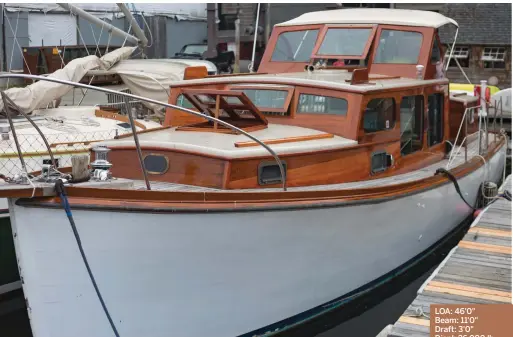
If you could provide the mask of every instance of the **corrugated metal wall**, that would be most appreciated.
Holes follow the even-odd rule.
[[[197,21],[177,20],[173,18],[165,16],[145,16],[146,22],[151,30],[150,35],[145,24],[146,37],[147,36],[151,45],[146,51],[148,58],[170,58],[186,44],[206,42],[207,36],[207,25],[206,21]],[[21,47],[29,46],[28,18],[31,14],[27,12],[7,12],[7,16],[12,27],[12,32],[6,20],[5,29],[6,42],[5,46],[6,66],[5,70],[16,69],[23,69],[23,60],[21,51],[17,44],[14,43],[14,36],[13,31],[15,31],[17,18],[19,13],[18,27],[16,33],[17,39]],[[78,18],[78,28],[76,45],[94,45],[98,42],[101,45],[106,45],[108,41],[108,33],[106,29],[90,23],[82,18]],[[106,19],[117,27],[127,32],[130,24],[123,18]],[[110,42],[110,46],[122,46],[124,38],[113,36]],[[68,15],[70,14],[64,13],[58,15]],[[139,19],[137,15],[135,19]],[[0,42],[0,49],[2,45]]]
[[[167,18],[166,32],[167,40],[167,57],[170,58],[174,57],[175,53],[179,52],[183,45],[197,43],[204,43],[207,39],[207,22],[189,21],[178,21],[171,18]]]
[[[108,39],[109,34],[106,27],[102,31],[102,28],[87,21],[79,17],[78,20],[78,25],[79,33],[82,37],[86,45],[95,45],[95,38],[97,42],[99,40],[99,45],[107,45]],[[106,22],[115,26],[116,27],[124,30],[126,28],[124,26],[125,22],[124,18],[115,18],[111,19],[105,19]],[[115,46],[121,46],[123,42],[123,39],[114,35],[113,35],[110,42],[110,45]],[[80,40],[80,36],[78,36],[77,44],[82,45],[82,41]]]
[[[17,13],[7,13],[5,27],[5,48],[6,62],[7,70],[13,69],[18,70],[23,70],[23,57],[18,44],[15,44],[14,33],[16,33],[17,40],[21,47],[29,45],[28,22],[28,12],[19,12]],[[16,26],[17,20],[18,22],[17,29]]]

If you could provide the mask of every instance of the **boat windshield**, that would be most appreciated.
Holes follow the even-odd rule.
[[[365,50],[373,30],[372,26],[367,28],[329,28],[326,33],[322,42],[316,54],[324,56],[329,55],[352,56],[364,56]]]
[[[319,29],[313,29],[309,30],[291,31],[280,34],[272,55],[272,61],[279,62],[307,62],[309,61],[318,35]]]

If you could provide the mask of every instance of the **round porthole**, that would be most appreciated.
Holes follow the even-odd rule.
[[[167,157],[162,155],[154,154],[150,154],[145,156],[143,161],[146,171],[150,174],[163,174],[168,171],[169,166],[169,162]]]

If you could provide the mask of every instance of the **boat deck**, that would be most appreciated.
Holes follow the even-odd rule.
[[[489,304],[512,303],[512,221],[511,202],[501,198],[494,201],[475,220],[467,233],[457,246],[453,249],[439,266],[418,291],[415,299],[392,327],[388,327],[388,334],[379,336],[398,337],[430,337],[430,304]],[[511,174],[503,184],[501,188],[511,191]]]
[[[444,159],[436,163],[414,171],[406,173],[383,178],[361,181],[335,184],[292,187],[287,188],[287,191],[305,191],[328,190],[339,190],[380,186],[385,186],[408,182],[422,179],[433,175],[438,168],[447,168],[448,159]],[[164,182],[150,181],[152,190],[170,191],[179,192],[272,192],[277,192],[282,191],[282,188],[239,189],[227,190]],[[462,164],[465,162],[464,147],[455,156],[448,168],[453,168]],[[467,156],[469,160],[478,154],[478,141],[475,139],[469,142]],[[144,180],[135,180],[132,189],[145,190],[146,186]],[[489,144],[495,140],[492,135],[489,139]]]

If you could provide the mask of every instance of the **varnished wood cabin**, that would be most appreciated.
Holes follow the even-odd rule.
[[[466,107],[478,104],[476,97],[450,97],[448,80],[443,73],[444,52],[438,36],[438,27],[447,24],[458,25],[452,20],[433,12],[390,10],[343,9],[305,14],[295,19],[275,26],[257,74],[208,76],[203,69],[190,68],[186,71],[185,80],[171,86],[169,103],[210,114],[243,129],[271,146],[278,154],[286,169],[286,183],[288,187],[332,184],[373,179],[417,170],[443,159],[449,148],[447,141],[453,142]],[[144,132],[139,135],[150,180],[221,189],[248,189],[281,187],[281,179],[278,165],[267,151],[256,143],[220,125],[176,109],[167,109],[164,130]],[[142,177],[141,170],[133,155],[134,145],[128,138],[109,143],[109,159],[113,164],[112,172],[115,176],[137,179]]]

